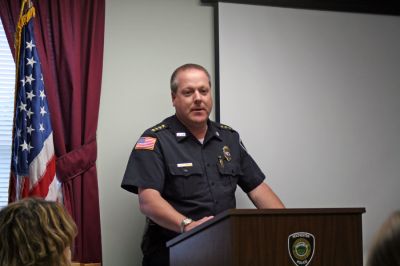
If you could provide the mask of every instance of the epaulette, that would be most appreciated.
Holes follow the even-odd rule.
[[[236,131],[233,129],[229,126],[223,124],[219,124],[219,127],[222,129],[233,131]]]
[[[157,132],[165,129],[168,128],[168,125],[164,124],[160,124],[152,128],[151,129],[152,132]]]

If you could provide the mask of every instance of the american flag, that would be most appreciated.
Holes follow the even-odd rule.
[[[55,159],[53,140],[53,134],[43,78],[40,62],[34,36],[33,21],[35,11],[34,7],[30,7],[25,14],[20,17],[19,25],[22,26],[21,31],[17,32],[16,45],[17,63],[16,86],[15,117],[14,124],[13,145],[9,194],[9,202],[14,201],[25,197],[36,196],[54,201],[59,199],[60,191],[60,184],[56,178]]]
[[[157,139],[152,137],[141,137],[137,142],[135,146],[135,149],[138,150],[140,149],[153,150]]]

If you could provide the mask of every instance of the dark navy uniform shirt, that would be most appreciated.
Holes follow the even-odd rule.
[[[156,126],[145,131],[135,146],[131,154],[121,187],[133,193],[138,193],[138,188],[150,188],[159,191],[163,198],[167,201],[180,213],[195,220],[201,219],[206,216],[215,215],[225,210],[236,207],[235,191],[238,184],[246,194],[257,187],[266,177],[242,145],[238,133],[229,127],[209,120],[207,132],[203,144],[193,136],[187,128],[173,115]]]

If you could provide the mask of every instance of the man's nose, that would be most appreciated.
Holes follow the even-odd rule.
[[[202,96],[200,92],[196,90],[194,93],[194,97],[195,101],[200,101]]]

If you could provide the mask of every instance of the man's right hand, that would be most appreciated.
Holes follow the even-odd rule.
[[[159,225],[170,230],[180,233],[182,220],[186,218],[185,216],[174,209],[161,195],[157,190],[152,189],[148,189],[139,188],[139,203],[141,212],[152,220]],[[184,231],[187,231],[213,218],[213,216],[208,216],[196,221],[194,221],[185,227]]]
[[[215,217],[213,216],[206,216],[199,220],[195,221],[194,221],[188,225],[184,228],[184,232],[185,232],[189,231],[203,223]]]

